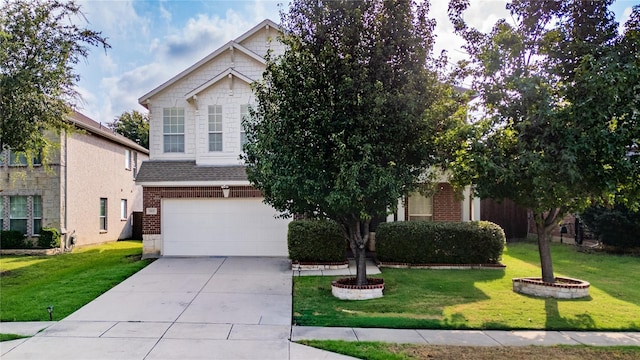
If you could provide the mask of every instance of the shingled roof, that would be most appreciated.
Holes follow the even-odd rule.
[[[228,181],[247,181],[247,176],[245,170],[245,166],[240,165],[224,166],[198,166],[195,161],[170,161],[147,161],[143,162],[136,177],[136,183],[177,182]]]

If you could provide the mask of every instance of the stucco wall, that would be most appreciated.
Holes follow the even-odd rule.
[[[132,223],[131,215],[133,211],[142,211],[142,188],[135,185],[133,169],[125,169],[125,147],[121,145],[89,133],[76,133],[69,136],[67,140],[68,148],[67,156],[68,168],[67,191],[68,215],[67,231],[76,235],[76,245],[83,245],[117,240],[131,237]],[[107,231],[100,231],[100,198],[107,198]],[[127,199],[127,216],[125,220],[121,220],[121,199]],[[138,151],[137,156],[138,169],[140,163],[149,157]]]

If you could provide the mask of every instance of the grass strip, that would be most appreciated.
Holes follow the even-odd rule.
[[[623,346],[617,347],[568,346],[531,346],[509,347],[484,347],[398,344],[378,342],[355,342],[327,340],[306,340],[299,343],[321,349],[362,359],[379,360],[411,360],[420,359],[439,360],[482,359],[493,360],[537,360],[541,359],[550,360],[599,360],[603,359],[634,360],[640,358],[640,347]]]
[[[538,252],[535,243],[509,243],[503,255],[504,270],[439,270],[417,269],[382,269],[381,277],[385,280],[384,298],[363,301],[343,301],[332,296],[330,283],[335,277],[294,277],[294,323],[303,326],[328,326],[439,329],[511,329],[611,331],[640,331],[640,287],[634,285],[640,283],[640,257],[580,252],[570,245],[552,244],[552,253],[556,275],[582,279],[591,283],[590,297],[584,299],[566,300],[537,298],[512,292],[512,277],[540,276]]]
[[[142,245],[140,241],[120,241],[77,249],[72,252],[53,256],[0,256],[0,321],[50,321],[48,308],[52,307],[51,319],[55,321],[62,319],[121,282],[150,263],[150,260],[141,260]]]

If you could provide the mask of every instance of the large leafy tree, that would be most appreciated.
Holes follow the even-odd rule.
[[[149,121],[148,114],[141,113],[136,110],[129,112],[124,112],[119,116],[113,122],[109,124],[109,127],[118,133],[134,141],[140,145],[148,149],[149,147]]]
[[[79,20],[84,20],[79,6],[72,1],[68,2],[53,0],[4,0],[0,12],[0,148],[7,146],[19,152],[36,152],[49,145],[44,131],[68,128],[66,118],[71,112],[78,97],[75,86],[79,78],[73,67],[82,59],[87,57],[90,46],[110,47],[99,33],[74,24]]]
[[[266,202],[288,215],[298,214],[333,219],[340,224],[357,261],[357,284],[366,284],[365,252],[371,218],[395,209],[399,198],[415,187],[419,181],[428,182],[430,176],[425,170],[443,159],[436,136],[456,123],[455,117],[448,117],[457,111],[459,106],[451,87],[442,84],[441,67],[443,62],[433,58],[432,53],[434,21],[427,18],[428,2],[418,5],[410,1],[333,1],[297,0],[282,18],[283,41],[288,47],[283,57],[269,58],[263,80],[254,85],[257,102],[250,119],[244,121],[248,139],[244,156],[250,181],[262,191]]]
[[[550,233],[566,213],[579,211],[591,203],[611,203],[616,200],[636,200],[640,172],[638,154],[631,151],[640,139],[639,88],[640,73],[638,45],[637,6],[624,34],[617,34],[618,26],[608,8],[612,1],[596,1],[514,0],[507,5],[511,13],[513,22],[501,20],[486,34],[467,26],[462,15],[470,3],[466,0],[452,0],[449,7],[450,17],[458,33],[465,38],[469,60],[462,63],[462,75],[471,76],[479,101],[475,137],[466,153],[461,153],[458,177],[468,182],[473,181],[481,197],[510,198],[520,205],[531,209],[536,224],[543,281],[554,282],[550,245]]]

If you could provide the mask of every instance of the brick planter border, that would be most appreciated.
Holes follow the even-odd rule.
[[[563,299],[574,299],[588,297],[589,295],[589,291],[590,283],[582,280],[562,277],[555,277],[556,283],[551,283],[543,282],[540,277],[529,277],[525,278],[513,278],[512,280],[514,292],[540,297]]]
[[[449,269],[463,270],[488,269],[501,270],[506,268],[506,265],[500,264],[413,264],[409,263],[389,262],[377,262],[378,267],[394,268],[407,269],[430,269],[451,270]]]
[[[325,270],[329,270],[346,269],[350,266],[348,260],[341,262],[304,262],[292,261],[292,271],[302,271]]]
[[[355,285],[356,278],[353,277],[349,278],[343,278],[333,281],[331,285],[332,287],[332,295],[342,300],[365,300],[383,297],[384,279],[380,278],[367,278],[368,284],[366,285]]]
[[[58,248],[52,248],[48,249],[0,249],[0,255],[17,255],[24,256],[22,255],[31,256],[48,256],[60,254],[62,253],[62,249]]]

